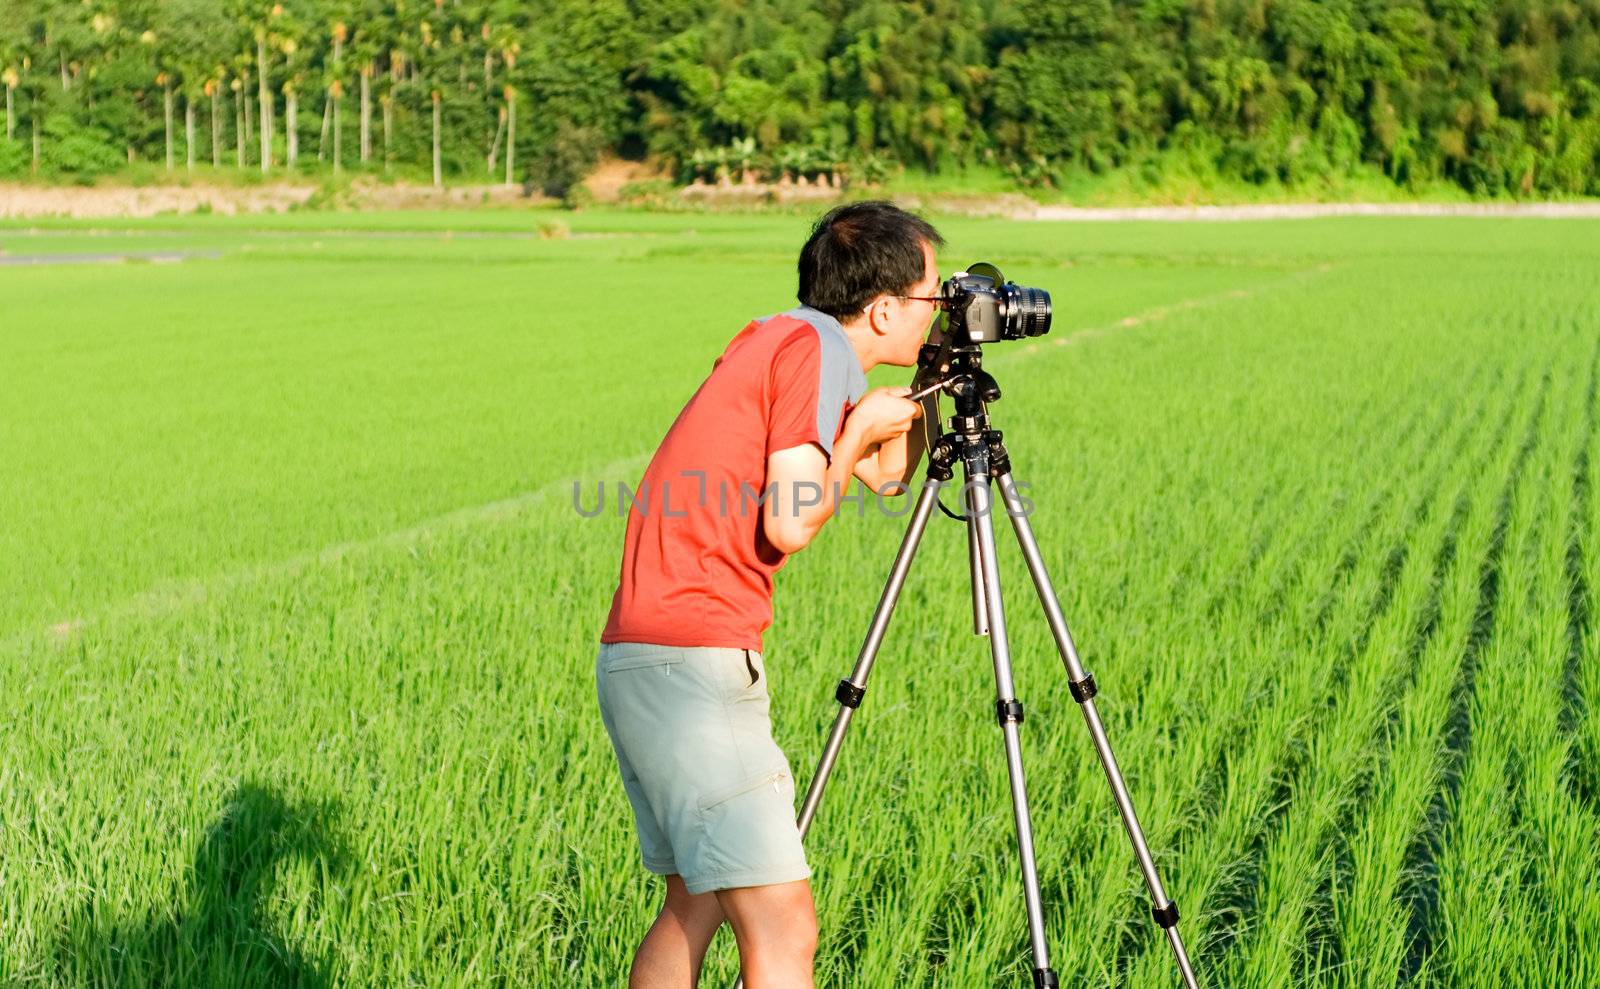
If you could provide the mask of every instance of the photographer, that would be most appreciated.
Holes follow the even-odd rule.
[[[627,523],[620,577],[596,663],[598,699],[634,815],[645,868],[666,878],[666,902],[638,950],[628,983],[632,989],[695,986],[706,949],[723,920],[731,923],[749,989],[811,986],[817,929],[807,865],[794,818],[794,779],[771,731],[761,635],[771,623],[773,577],[788,555],[803,549],[829,519],[853,476],[874,490],[900,478],[906,467],[906,435],[920,411],[904,387],[866,391],[865,372],[880,364],[913,367],[932,319],[939,284],[934,251],[943,239],[928,223],[883,201],[837,207],[819,220],[799,255],[799,308],[749,324],[734,337],[663,439],[642,480]]]

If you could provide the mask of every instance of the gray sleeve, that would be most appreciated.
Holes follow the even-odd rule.
[[[814,330],[818,344],[818,368],[814,426],[816,441],[832,461],[834,438],[839,429],[845,404],[858,402],[866,390],[867,381],[854,348],[838,321],[833,317],[807,306],[802,306],[783,314],[808,324]]]
[[[834,437],[838,431],[845,404],[857,402],[865,390],[865,380],[856,355],[846,337],[819,331],[820,348],[818,394],[816,410],[819,443],[831,460]]]

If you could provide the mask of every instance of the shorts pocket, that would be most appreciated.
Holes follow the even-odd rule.
[[[699,798],[698,804],[700,811],[711,811],[721,804],[735,797],[763,786],[781,786],[784,781],[788,779],[790,774],[786,768],[778,767],[764,773],[758,774],[733,785],[707,792]]]
[[[603,668],[609,673],[628,670],[681,665],[685,660],[684,651],[669,647],[648,647],[623,650],[603,659]]]
[[[767,681],[763,660],[759,652],[743,648],[726,648],[712,651],[707,657],[714,666],[716,679],[720,682],[725,701],[732,704],[743,705],[760,702],[765,703],[768,696]]]

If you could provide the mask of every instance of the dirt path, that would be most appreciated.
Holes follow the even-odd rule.
[[[249,187],[169,186],[141,187],[56,187],[0,183],[0,218],[87,217],[147,217],[167,213],[191,213],[201,209],[222,214],[282,211],[306,203],[315,188],[284,183]]]
[[[207,185],[127,187],[36,186],[17,183],[0,183],[0,218],[129,218],[205,211],[226,215],[282,212],[308,204],[319,187],[285,181],[242,186]],[[502,185],[454,186],[442,189],[359,180],[334,195],[333,207],[370,210],[441,209],[537,204],[548,200],[525,196],[521,188]]]
[[[1201,206],[1084,207],[1034,204],[1019,194],[989,197],[900,197],[910,206],[944,212],[1008,217],[1021,220],[1109,222],[1136,221],[1225,221],[1295,219],[1337,216],[1435,216],[1600,218],[1600,201],[1552,203],[1297,203]],[[206,211],[223,214],[283,212],[307,204],[316,192],[316,186],[280,182],[246,186],[178,186],[118,187],[38,186],[0,182],[0,218],[127,218]],[[379,183],[362,179],[336,195],[336,208],[361,210],[455,209],[488,206],[528,206],[551,203],[547,198],[525,196],[521,188],[498,185],[432,187]],[[613,168],[596,175],[597,201],[614,198],[624,182],[641,178],[635,171]],[[724,204],[731,209],[751,208],[748,196],[728,198]],[[715,203],[715,199],[684,194],[684,198]]]

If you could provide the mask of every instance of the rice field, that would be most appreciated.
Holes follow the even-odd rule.
[[[753,316],[788,308],[805,217],[618,213],[476,212],[54,222],[0,226],[0,867],[0,986],[619,986],[660,894],[644,870],[593,693],[592,663],[620,558],[623,518],[576,512],[573,489],[632,482],[726,340]],[[945,271],[985,258],[1055,296],[1050,336],[988,348],[1004,397],[991,409],[1035,508],[1032,519],[1195,963],[1205,986],[1583,986],[1600,984],[1600,237],[1592,221],[1459,218],[1081,225],[943,218]],[[819,986],[1028,986],[1031,967],[987,643],[971,634],[964,531],[935,516],[808,844],[820,921]],[[1003,571],[1052,961],[1064,985],[1152,987],[1179,983],[1014,543],[1001,532]],[[783,570],[766,645],[776,731],[804,785],[906,522],[871,512],[843,514]],[[724,930],[701,984],[723,985],[738,962]],[[873,384],[904,383],[907,371],[879,368]]]

